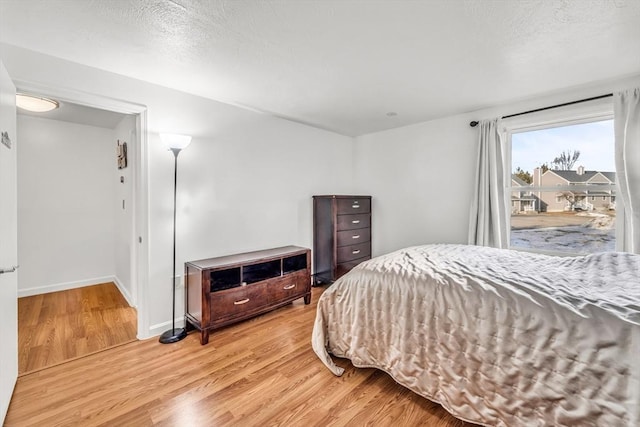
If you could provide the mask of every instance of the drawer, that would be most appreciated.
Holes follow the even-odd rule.
[[[294,298],[303,296],[310,291],[310,275],[305,270],[292,274],[286,275],[278,279],[272,280],[267,284],[268,292],[268,298],[271,303],[276,303]]]
[[[267,288],[263,282],[259,284],[243,286],[216,292],[210,293],[211,305],[211,322],[215,322],[222,319],[227,319],[242,316],[255,309],[258,309],[268,304],[267,292]]]
[[[337,264],[354,260],[359,258],[370,257],[370,242],[366,242],[359,244],[354,245],[339,247],[337,249]]]
[[[341,215],[337,215],[336,228],[338,231],[365,228],[369,228],[371,223],[371,216],[367,213],[368,214]]]
[[[342,276],[359,264],[362,262],[370,259],[370,257],[364,257],[366,258],[361,258],[347,262],[341,263],[337,265],[336,274],[336,279]]]
[[[336,199],[337,205],[337,215],[346,214],[351,214],[370,213],[371,207],[371,198],[361,198],[355,197],[353,198],[340,198]]]
[[[351,245],[370,241],[371,232],[370,228],[365,228],[363,229],[349,230],[337,232],[337,245],[338,247]]]

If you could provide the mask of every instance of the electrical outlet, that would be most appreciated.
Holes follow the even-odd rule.
[[[184,285],[184,284],[182,280],[183,275],[176,275],[174,279],[175,288],[178,289],[183,287]]]

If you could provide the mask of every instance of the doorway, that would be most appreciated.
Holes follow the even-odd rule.
[[[133,308],[138,305],[139,277],[138,219],[136,205],[136,193],[141,174],[138,170],[144,112],[140,107],[122,103],[116,111],[97,108],[94,100],[87,106],[87,96],[82,94],[78,103],[67,97],[40,91],[36,94],[56,99],[60,106],[52,113],[29,113],[18,109],[17,130],[19,140],[18,159],[18,248],[21,270],[18,282],[20,347],[20,369],[22,373],[95,352],[135,338],[139,323]],[[18,92],[34,94],[34,90],[18,84]],[[96,100],[110,105],[113,100]],[[133,311],[133,320],[130,313],[125,314],[127,307]]]
[[[136,309],[131,307],[113,282],[100,284],[18,298],[18,375],[22,375],[39,371],[52,366],[125,344],[136,341],[137,318]]]

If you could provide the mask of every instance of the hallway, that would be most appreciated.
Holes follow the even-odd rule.
[[[135,309],[130,307],[113,282],[26,297],[18,298],[18,323],[19,375],[39,370],[116,346],[136,340],[137,322],[137,314]]]

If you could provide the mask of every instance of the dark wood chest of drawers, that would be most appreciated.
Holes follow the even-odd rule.
[[[346,273],[361,262],[371,258],[371,196],[335,195],[318,195],[313,197],[314,225],[313,246],[315,283],[331,283]]]
[[[186,311],[186,321],[201,332],[201,344],[207,344],[210,331],[258,315],[290,303],[294,300],[303,297],[306,305],[311,301],[311,280],[310,249],[287,245],[284,247],[193,261],[185,263]]]

